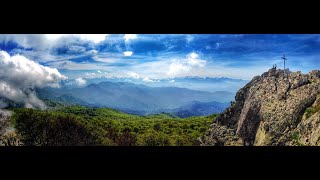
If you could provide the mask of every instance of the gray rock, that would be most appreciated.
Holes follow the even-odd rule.
[[[318,95],[320,94],[320,71],[315,70],[307,74],[303,74],[299,72],[286,73],[282,70],[277,70],[273,68],[259,76],[254,77],[250,82],[237,92],[234,103],[227,109],[217,117],[215,123],[201,139],[202,145],[243,145],[247,146],[256,145],[300,145],[304,144],[309,145],[318,145],[320,137],[320,114],[316,113],[310,117],[306,117],[306,113],[307,108],[320,109],[320,99]],[[231,132],[235,132],[233,135]]]

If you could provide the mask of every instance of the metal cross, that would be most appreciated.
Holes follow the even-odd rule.
[[[287,59],[285,56],[285,54],[283,54],[283,57],[281,57],[284,61],[284,72],[285,70],[285,62]]]

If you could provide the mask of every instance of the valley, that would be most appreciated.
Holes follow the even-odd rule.
[[[189,90],[191,89],[172,87],[151,87],[143,85],[124,82],[101,82],[97,84],[90,84],[84,87],[72,88],[74,87],[64,87],[57,89],[52,88],[38,89],[37,93],[40,99],[54,101],[62,103],[77,105],[81,105],[89,107],[104,107],[113,108],[128,113],[139,115],[145,115],[165,112],[174,114],[180,117],[183,117],[207,115],[221,112],[230,105],[230,101],[234,100],[234,94],[227,91],[220,91],[212,92]]]

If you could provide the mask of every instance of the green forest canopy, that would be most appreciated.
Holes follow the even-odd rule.
[[[123,113],[112,109],[104,108],[89,108],[78,106],[71,107],[67,107],[44,111],[24,108],[14,109],[14,113],[12,121],[21,140],[26,145],[48,146],[91,145],[120,146],[188,146],[199,145],[197,138],[203,135],[217,115],[192,117],[186,118],[179,118],[167,113],[154,115],[140,116]]]

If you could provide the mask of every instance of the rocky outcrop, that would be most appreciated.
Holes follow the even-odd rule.
[[[318,145],[320,138],[320,71],[316,70],[304,75],[300,72],[294,72],[286,73],[282,70],[273,68],[259,76],[254,77],[248,84],[237,92],[234,103],[220,115],[216,119],[210,128],[204,136],[200,138],[202,145],[243,145],[247,146],[254,145],[260,146],[271,145]]]
[[[0,109],[0,146],[21,146],[22,144],[18,137],[18,136],[15,131],[10,122],[11,111],[10,113],[9,111]]]

